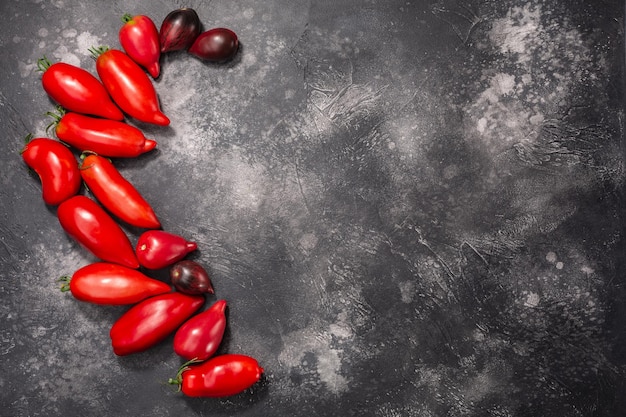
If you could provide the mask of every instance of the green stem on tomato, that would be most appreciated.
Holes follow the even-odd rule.
[[[45,55],[37,61],[37,67],[38,71],[43,72],[45,72],[52,64]]]
[[[87,156],[94,155],[98,156],[98,153],[95,152],[90,150],[84,150],[79,156],[80,161],[81,159],[81,164]],[[79,166],[79,169],[86,169],[92,166],[93,166],[93,164],[83,168]],[[107,157],[106,159],[110,162],[113,163],[112,159]]]
[[[24,139],[24,145],[20,151],[19,152],[20,156],[21,155],[25,152],[27,147],[25,146],[32,140],[34,136],[32,133],[28,133],[28,134]],[[29,170],[31,169],[29,166]]]
[[[87,166],[84,165],[84,161],[87,156],[94,155],[98,155],[97,153],[89,150],[84,150],[79,156],[80,161],[79,166],[79,170],[85,170],[93,166],[93,164],[91,164]]]
[[[57,281],[63,283],[60,288],[61,292],[66,292],[70,291],[70,285],[71,277],[66,275],[59,278]]]
[[[179,368],[175,378],[169,378],[168,380],[168,384],[174,385],[178,385],[178,390],[176,391],[181,391],[182,381],[182,374],[186,371],[190,369],[190,365],[196,363],[202,362],[202,360],[200,360],[196,357],[182,364],[180,368]]]
[[[46,126],[46,132],[47,134],[52,127],[57,125],[61,120],[66,111],[62,106],[58,105],[55,108],[56,112],[50,111],[45,113],[45,115],[50,117],[54,120]]]
[[[82,161],[83,160],[88,156],[93,155],[99,155],[95,152],[90,150],[83,150],[79,157]]]
[[[108,46],[102,46],[96,47],[92,46],[92,47],[88,49],[94,59],[96,59],[102,54],[106,52],[110,49]]]
[[[133,16],[131,14],[125,13],[122,17],[121,19],[123,23],[127,23],[133,19]]]

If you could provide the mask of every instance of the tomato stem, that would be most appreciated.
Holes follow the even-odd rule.
[[[180,368],[179,368],[175,378],[169,378],[168,380],[168,384],[174,385],[178,385],[178,387],[177,391],[180,392],[182,384],[182,374],[186,371],[190,369],[190,365],[201,362],[203,361],[201,360],[196,357],[182,364]]]
[[[131,14],[125,13],[122,17],[121,19],[123,23],[127,23],[133,19],[133,16]]]
[[[58,121],[54,121],[50,122],[46,127],[45,130],[47,134],[49,134],[49,130],[54,126],[56,126],[57,122]]]
[[[93,151],[89,150],[84,150],[79,157],[82,160],[84,160],[87,156],[92,155],[97,155],[97,153]]]
[[[96,47],[93,46],[87,50],[93,55],[91,56],[95,59],[96,59],[102,54],[106,52],[110,49],[108,46],[102,46]]]
[[[33,138],[34,137],[32,133],[29,133],[24,139],[24,145],[20,151],[19,152],[20,155],[22,155],[26,150],[28,144]]]
[[[95,164],[91,164],[87,166],[84,165],[84,159],[91,155],[96,155],[98,154],[94,152],[89,150],[85,150],[80,154],[79,159],[80,159],[79,170],[84,170],[88,169],[94,165]]]
[[[169,378],[167,382],[172,385],[177,385],[177,392],[180,392],[181,390],[182,380],[182,376],[177,375],[175,379],[173,378]]]
[[[37,67],[38,71],[43,72],[45,72],[52,64],[45,55],[37,61]]]
[[[66,292],[70,291],[70,285],[71,277],[66,275],[61,277],[56,281],[61,282],[62,282],[62,284],[60,288],[61,292]]]
[[[55,108],[56,112],[50,111],[45,113],[45,115],[53,118],[53,121],[46,126],[46,133],[49,133],[50,128],[57,125],[61,120],[63,116],[66,112],[64,108],[62,106],[58,105]]]

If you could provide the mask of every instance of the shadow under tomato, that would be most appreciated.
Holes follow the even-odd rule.
[[[160,157],[162,153],[157,142],[157,147],[152,150],[142,154],[136,157],[130,158],[111,158],[111,159],[118,170],[123,171],[137,170],[138,171],[143,170],[143,168],[152,163]],[[152,135],[147,138],[158,141],[158,138]],[[122,172],[123,176],[125,174]]]

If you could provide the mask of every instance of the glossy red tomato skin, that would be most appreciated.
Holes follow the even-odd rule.
[[[81,301],[102,305],[125,305],[137,303],[149,297],[171,292],[171,287],[165,283],[147,276],[137,270],[113,263],[98,262],[82,267],[73,274],[69,284],[70,291],[75,298]]]
[[[135,249],[137,257],[141,266],[150,269],[160,269],[171,265],[182,259],[189,253],[197,249],[197,244],[178,235],[161,230],[149,230],[140,235]]]
[[[76,195],[61,203],[57,209],[57,215],[62,228],[73,238],[84,247],[101,260],[119,264],[134,269],[139,267],[138,261],[128,237],[120,227],[106,211],[94,201],[84,195]]]
[[[121,50],[109,49],[99,55],[96,61],[96,70],[103,84],[116,104],[125,112],[132,117],[142,122],[164,126],[169,125],[170,121],[166,115],[162,113],[156,91],[149,77],[140,66]]]
[[[124,122],[102,119],[79,114],[72,112],[64,114],[56,126],[55,131],[58,138],[64,142],[82,151],[91,151],[102,156],[127,158],[136,157],[155,148],[157,144],[154,140],[147,139],[141,130]]]
[[[214,357],[199,365],[191,366],[186,370],[182,372],[182,381],[181,388],[183,393],[190,397],[211,397],[215,398],[231,396],[242,392],[251,387],[259,381],[264,371],[255,358],[240,354],[225,354]]]
[[[124,25],[120,28],[119,35],[120,44],[126,53],[139,65],[146,69],[151,76],[156,79],[160,73],[160,65],[159,61],[161,52],[160,46],[159,33],[155,24],[148,16],[142,15],[131,16],[126,14],[123,19]]]
[[[26,164],[37,173],[41,181],[42,187],[42,197],[45,203],[49,205],[57,205],[77,194],[81,186],[81,179],[76,158],[69,148],[63,144],[55,140],[47,138],[34,138],[27,143],[21,151],[21,155]]]
[[[205,61],[221,62],[231,60],[239,49],[239,41],[237,36],[232,30],[225,28],[214,28],[200,34],[188,50],[189,53]]]
[[[228,303],[224,300],[218,300],[208,309],[196,315],[185,322],[177,331],[174,337],[174,352],[185,359],[189,360],[196,359],[200,361],[206,360],[215,354],[223,338],[226,326],[226,321],[225,310]]]
[[[94,75],[79,67],[59,61],[47,68],[42,77],[42,85],[47,94],[64,108],[71,111],[116,120],[123,120],[124,116],[122,112],[112,100],[104,86]]]
[[[80,173],[85,183],[96,199],[116,217],[129,224],[140,228],[159,229],[161,225],[152,207],[129,181],[125,179],[109,159],[92,153],[84,158],[80,168]]]
[[[132,307],[115,322],[110,331],[110,335],[114,352],[117,356],[123,356],[141,352],[146,350],[160,342],[173,332],[186,320],[204,304],[204,296],[191,296],[176,292],[171,292],[146,299]]]

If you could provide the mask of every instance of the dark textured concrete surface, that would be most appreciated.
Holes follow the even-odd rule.
[[[5,0],[0,3],[0,119],[2,130],[0,221],[0,416],[469,416],[626,416],[626,313],[624,215],[624,13],[622,1],[560,0],[286,1],[163,1]],[[217,297],[229,300],[227,335],[220,352],[246,353],[258,358],[267,373],[252,391],[227,399],[187,399],[165,383],[182,362],[172,351],[171,338],[144,353],[118,359],[111,350],[108,330],[127,307],[102,307],[80,302],[58,289],[57,278],[95,260],[62,231],[53,208],[42,203],[39,182],[18,156],[26,134],[44,135],[52,103],[43,92],[35,63],[42,55],[96,72],[87,48],[96,45],[119,47],[117,36],[122,13],[147,14],[159,24],[168,12],[183,5],[195,8],[206,28],[226,26],[238,33],[243,46],[235,60],[224,65],[205,64],[182,52],[162,56],[162,76],[154,83],[172,126],[165,128],[134,123],[159,142],[158,150],[136,159],[113,160],[117,167],[151,202],[165,229],[197,241],[200,249],[190,257],[206,266],[213,279]],[[141,231],[125,228],[134,243]],[[152,275],[167,281],[166,270]]]

